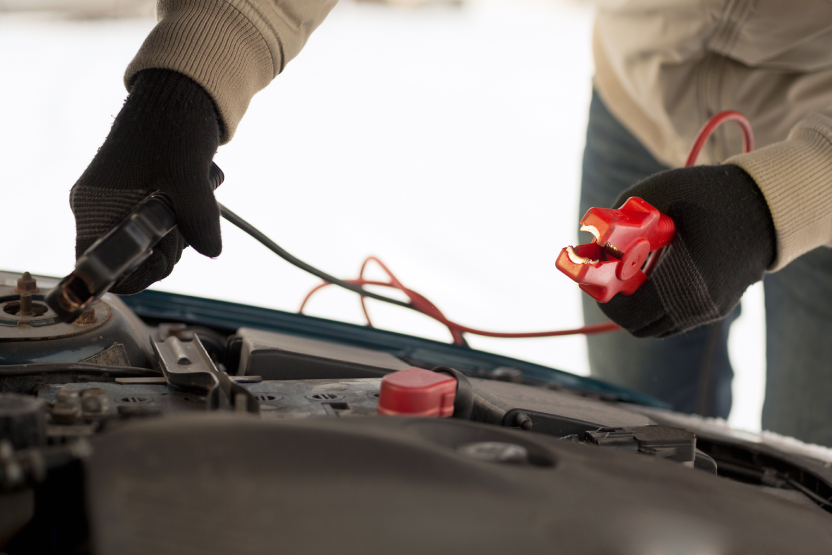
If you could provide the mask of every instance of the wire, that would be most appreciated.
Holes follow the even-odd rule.
[[[359,286],[370,285],[394,288],[404,293],[410,300],[412,305],[415,309],[445,325],[451,333],[454,343],[460,345],[466,344],[462,333],[499,338],[534,338],[581,334],[593,334],[602,333],[619,329],[618,325],[612,322],[605,322],[588,325],[573,329],[535,332],[497,332],[482,330],[461,325],[448,319],[432,302],[422,295],[404,286],[387,266],[379,259],[371,256],[366,259],[362,265],[358,279],[348,281]],[[364,273],[369,262],[376,262],[391,281],[387,282],[364,279]],[[319,290],[329,285],[329,283],[322,283],[309,292],[302,302],[299,312],[302,313],[310,297]],[[363,298],[361,298],[362,306],[368,325],[372,326],[372,323]]]
[[[133,377],[162,376],[161,372],[150,369],[126,366],[112,366],[80,362],[76,363],[58,362],[45,362],[39,363],[0,365],[0,378],[69,373],[82,373],[96,375],[102,375],[106,374],[121,377]]]
[[[743,138],[743,153],[748,153],[754,150],[755,143],[752,128],[748,119],[738,111],[723,111],[712,117],[698,132],[694,140],[684,167],[694,166],[701,150],[707,141],[717,128],[725,122],[734,121],[740,126]],[[644,274],[649,277],[660,261],[665,251],[666,246],[652,253],[643,270]]]
[[[360,295],[362,308],[368,325],[373,326],[366,305],[365,298],[371,298],[420,312],[440,322],[448,328],[455,344],[466,345],[463,333],[498,338],[533,338],[583,334],[587,335],[615,331],[622,328],[611,321],[587,325],[572,329],[536,332],[518,332],[514,333],[485,331],[461,325],[446,318],[438,308],[424,296],[404,286],[386,265],[375,257],[369,257],[363,262],[358,279],[344,280],[332,276],[304,262],[290,254],[249,223],[223,205],[219,204],[222,216],[231,223],[250,235],[273,252],[291,264],[325,281],[311,290],[304,299],[299,310],[302,313],[310,297],[319,290],[329,285],[337,285]],[[741,113],[734,111],[726,111],[715,115],[704,125],[695,138],[685,165],[687,167],[694,165],[702,148],[707,140],[720,125],[728,121],[734,121],[740,125],[743,135],[743,152],[747,153],[754,149],[753,131],[749,122]],[[411,302],[405,302],[371,292],[365,289],[366,285],[393,288],[405,294]],[[386,282],[364,279],[364,272],[369,262],[376,262],[387,275],[390,281]],[[661,261],[664,248],[653,251],[643,270],[648,277]]]
[[[293,256],[249,223],[223,205],[219,203],[221,214],[225,219],[251,236],[270,250],[291,264],[331,284],[336,285],[356,293],[362,296],[371,298],[406,308],[415,309],[411,304],[380,295],[366,290],[357,285],[350,280],[343,280],[334,277],[312,266]]]
[[[723,111],[712,117],[700,130],[694,140],[687,159],[685,163],[685,167],[689,167],[695,165],[700,152],[707,140],[719,126],[726,122],[731,121],[737,122],[741,129],[743,138],[743,153],[747,153],[754,150],[754,140],[753,131],[750,123],[744,115],[736,111]]]
[[[817,503],[825,507],[832,507],[832,500],[823,497],[814,492],[790,476],[782,473],[778,473],[778,476],[784,480],[794,488],[800,491]]]

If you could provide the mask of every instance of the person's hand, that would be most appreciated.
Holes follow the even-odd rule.
[[[675,221],[676,236],[651,276],[632,296],[616,295],[609,303],[598,303],[601,310],[611,319],[637,337],[668,337],[726,317],[737,304],[747,287],[762,279],[766,268],[774,261],[776,246],[774,225],[767,203],[753,179],[741,168],[731,165],[685,167],[660,173],[635,185],[620,195],[613,207],[618,208],[630,197],[640,197]]]
[[[200,86],[184,75],[169,70],[149,69],[136,74],[131,92],[114,122],[110,133],[89,166],[71,190],[70,205],[76,219],[76,258],[80,257],[89,246],[118,223],[143,199],[156,190],[169,196],[176,215],[177,227],[157,244],[151,257],[111,290],[119,294],[134,294],[169,275],[185,247],[189,245],[205,256],[216,257],[221,253],[220,214],[209,179],[210,168],[219,143],[220,124],[212,99]]]

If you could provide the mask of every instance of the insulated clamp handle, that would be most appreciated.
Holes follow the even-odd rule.
[[[557,259],[555,267],[579,284],[580,288],[599,302],[606,303],[619,293],[630,296],[646,281],[647,275],[641,270],[650,252],[663,248],[671,243],[675,234],[675,225],[672,219],[638,197],[630,197],[620,209],[591,208],[581,220],[581,230],[591,232],[594,236],[593,242],[563,249]]]
[[[156,244],[176,227],[175,213],[169,199],[163,193],[153,193],[140,203],[116,226],[90,246],[77,260],[75,270],[59,282],[57,286],[48,292],[44,299],[47,305],[66,323],[71,323],[96,302],[119,281],[127,276],[151,255]],[[209,174],[210,187],[214,190],[224,181],[224,174],[216,164],[212,163]]]

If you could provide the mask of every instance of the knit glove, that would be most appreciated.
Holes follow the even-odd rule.
[[[747,287],[760,280],[775,257],[775,232],[771,214],[763,195],[752,178],[741,168],[731,165],[687,167],[659,173],[633,186],[619,196],[614,206],[619,207],[630,197],[640,197],[675,221],[676,229],[675,238],[648,280],[632,296],[616,295],[609,303],[598,303],[601,310],[611,319],[637,337],[668,337],[716,321],[728,315],[737,304]]]
[[[110,291],[120,294],[134,294],[169,275],[188,244],[205,256],[216,257],[221,253],[220,214],[209,180],[212,159],[219,144],[220,124],[212,99],[201,87],[184,75],[169,70],[149,69],[137,73],[132,88],[103,145],[70,192],[70,205],[76,219],[76,258],[80,257],[89,246],[122,220],[138,203],[154,191],[163,192],[171,200],[178,226],[162,239],[146,261]]]

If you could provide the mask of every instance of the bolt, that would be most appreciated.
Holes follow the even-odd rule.
[[[40,290],[37,286],[37,282],[31,275],[29,272],[24,272],[21,277],[17,281],[17,286],[14,292],[19,294],[26,293],[30,294],[39,292]]]
[[[81,409],[81,402],[78,390],[70,390],[62,389],[56,393],[55,401],[50,411],[53,419],[56,423],[71,424],[80,415]]]
[[[105,415],[109,407],[109,399],[105,390],[100,388],[88,388],[81,391],[80,399],[82,411],[85,417],[96,416]]]
[[[190,339],[185,336],[185,332],[186,326],[182,324],[163,324],[159,326],[161,334],[161,337],[163,340],[169,337],[175,337],[179,339]]]
[[[526,413],[522,412],[518,412],[515,416],[514,422],[515,426],[527,431],[532,429],[533,423],[531,419]]]
[[[81,325],[91,325],[96,323],[97,321],[95,310],[91,308],[84,311],[74,322],[74,324]]]
[[[518,369],[510,367],[499,367],[490,372],[490,378],[499,381],[503,381],[517,383],[523,383],[523,377],[522,372]]]
[[[14,448],[11,442],[7,439],[2,439],[4,440],[0,440],[0,462],[6,462],[12,460],[14,455]]]
[[[17,461],[13,460],[5,463],[3,470],[5,475],[4,486],[9,489],[13,489],[23,483],[25,476],[23,470]]]
[[[32,295],[29,293],[21,293],[20,298],[18,314],[20,316],[30,316],[33,314],[32,303]]]

